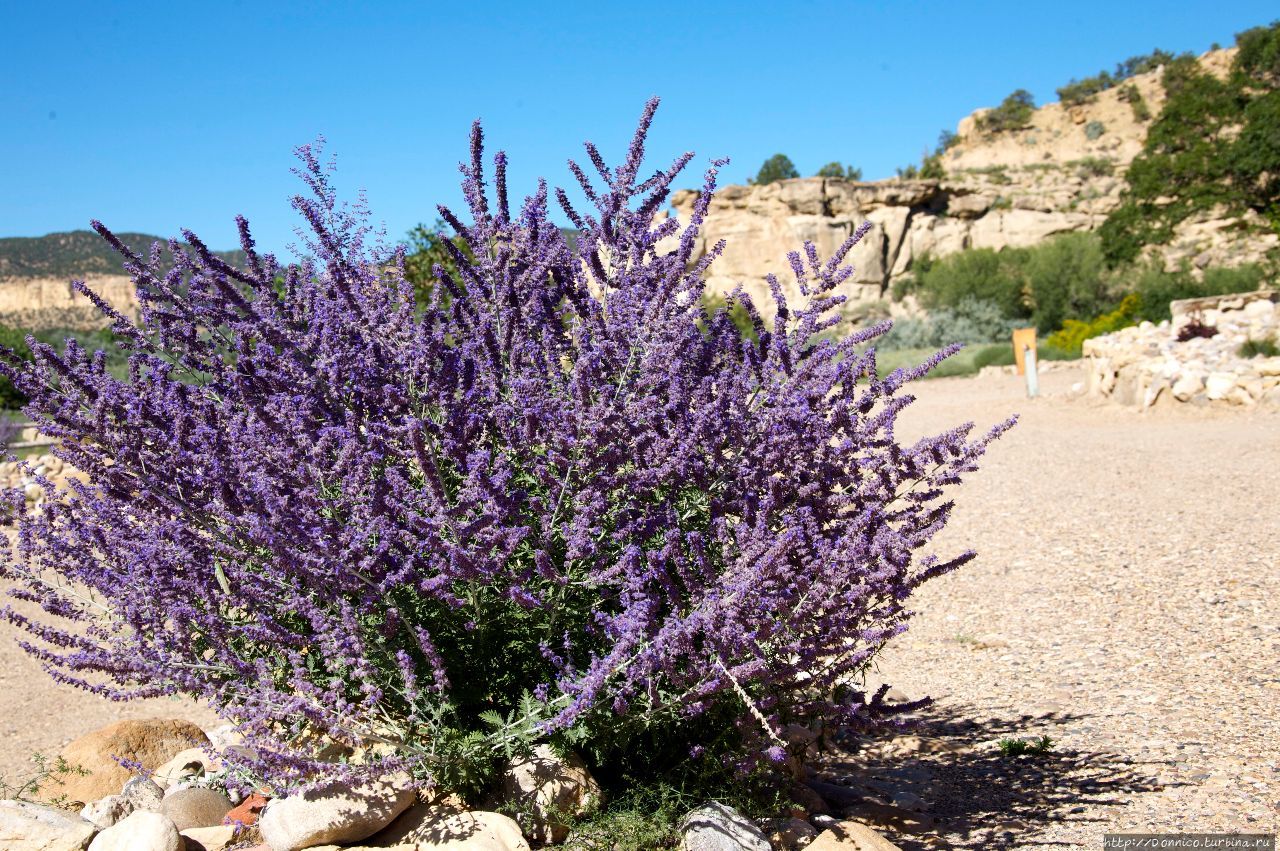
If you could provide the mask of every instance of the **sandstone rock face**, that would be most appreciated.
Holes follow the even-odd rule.
[[[1083,348],[1089,379],[1089,393],[1095,397],[1108,398],[1126,405],[1147,408],[1166,398],[1176,402],[1247,408],[1260,404],[1271,406],[1280,393],[1280,357],[1242,357],[1240,347],[1248,341],[1280,343],[1280,294],[1272,290],[1180,301],[1171,304],[1172,321],[1154,325],[1148,322],[1085,341]],[[1178,332],[1194,318],[1218,331],[1214,336],[1178,341]]]
[[[770,841],[757,826],[733,808],[718,802],[714,802],[690,813],[681,824],[684,851],[771,851]]]
[[[763,311],[773,312],[765,275],[776,273],[789,301],[799,298],[786,255],[812,240],[824,260],[862,223],[872,227],[848,257],[856,272],[843,291],[855,302],[880,299],[892,281],[909,273],[922,255],[942,256],[969,248],[1001,249],[1035,245],[1057,234],[1097,229],[1121,202],[1124,169],[1142,151],[1150,121],[1139,121],[1118,87],[1098,94],[1090,103],[1068,108],[1055,102],[1036,110],[1027,129],[986,135],[978,130],[975,114],[959,122],[957,143],[941,156],[946,179],[855,182],[834,178],[800,178],[759,186],[725,186],[716,196],[694,251],[695,262],[723,238],[727,243],[723,256],[709,269],[709,289],[727,295],[739,282]],[[1221,212],[1207,211],[1177,226],[1172,241],[1156,250],[1166,263],[1231,266],[1260,261],[1280,240],[1253,214],[1231,219]],[[1138,90],[1154,115],[1165,101],[1160,69],[1126,80]],[[689,219],[697,192],[685,190],[672,194],[672,211],[683,222]],[[1224,74],[1234,50],[1208,52],[1199,61],[1211,73]]]
[[[170,818],[157,813],[138,811],[112,827],[98,834],[89,847],[89,851],[183,851],[183,840]]]
[[[73,291],[68,279],[54,278],[7,278],[0,278],[0,323],[12,326],[38,330],[61,327],[82,328],[105,328],[109,323],[87,299]],[[86,282],[111,305],[131,317],[137,314],[137,302],[133,287],[128,277],[121,275],[90,276]]]
[[[0,802],[0,847],[8,851],[82,851],[87,847],[97,831],[95,825],[79,817],[54,808],[26,802],[6,800]]]
[[[525,834],[535,842],[562,842],[569,829],[561,819],[566,815],[581,815],[599,799],[601,789],[577,755],[562,758],[548,745],[538,745],[531,757],[519,759],[509,766],[502,780],[501,797],[504,804],[514,806],[520,817]]]
[[[119,793],[133,774],[118,764],[114,757],[135,761],[148,769],[153,769],[163,764],[179,752],[196,745],[208,743],[205,734],[196,725],[178,719],[123,720],[85,735],[67,745],[61,754],[70,765],[82,767],[88,774],[67,776],[61,784],[53,784],[40,792],[50,799],[60,796],[84,803]]]
[[[381,782],[355,788],[339,783],[314,791],[271,801],[264,811],[258,823],[263,838],[274,851],[291,851],[329,843],[356,843],[369,837],[386,827],[414,802],[415,794],[403,778],[390,778]]]

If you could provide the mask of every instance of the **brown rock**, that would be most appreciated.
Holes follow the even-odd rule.
[[[445,809],[421,805],[404,814],[416,813],[417,821],[409,832],[398,834],[397,829],[407,826],[398,822],[385,831],[368,840],[368,849],[401,849],[405,851],[529,851],[530,846],[523,836],[519,825],[512,819],[504,815],[487,811],[456,812]]]
[[[161,812],[170,818],[180,831],[192,828],[220,826],[224,817],[232,808],[231,801],[223,793],[213,789],[200,787],[193,787],[177,791],[165,797],[161,806]]]
[[[84,770],[87,774],[66,776],[60,783],[52,783],[39,793],[44,800],[52,800],[61,796],[82,804],[120,793],[124,785],[133,775],[131,771],[122,767],[115,758],[137,762],[147,769],[156,769],[178,753],[197,744],[204,744],[208,742],[202,730],[194,724],[178,719],[122,720],[85,735],[66,746],[60,755],[70,764]]]
[[[849,821],[840,824],[822,833],[807,847],[808,851],[900,851],[899,847],[882,836],[874,830],[860,823]]]
[[[250,826],[256,823],[269,800],[266,796],[256,792],[249,795],[224,816],[224,821],[229,824],[237,823],[246,826]]]

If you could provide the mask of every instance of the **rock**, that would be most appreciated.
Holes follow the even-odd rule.
[[[183,851],[184,842],[172,821],[162,814],[138,810],[120,822],[97,835],[89,847],[89,851]]]
[[[517,822],[509,817],[498,813],[483,811],[460,812],[449,806],[417,804],[393,822],[389,828],[370,839],[370,848],[441,849],[452,851],[528,851],[529,847]]]
[[[809,822],[796,818],[772,820],[761,826],[773,847],[782,851],[796,851],[811,844],[818,835],[818,831]]]
[[[201,748],[188,748],[177,754],[153,772],[151,778],[161,789],[168,789],[176,784],[195,779],[205,774],[216,773],[222,769],[220,761],[210,756]]]
[[[886,839],[873,829],[857,822],[847,821],[839,824],[823,832],[808,847],[809,851],[900,851],[899,847]]]
[[[193,787],[166,796],[162,803],[160,812],[169,817],[180,831],[192,828],[217,826],[222,824],[223,818],[232,808],[232,804],[225,794],[211,788]]]
[[[718,802],[713,802],[688,814],[680,825],[683,836],[682,851],[771,851],[770,842],[757,826],[733,808]]]
[[[232,825],[221,825],[212,827],[194,828],[180,831],[185,844],[185,851],[224,851],[236,842],[236,827]]]
[[[328,843],[356,843],[381,831],[414,802],[415,795],[406,778],[396,777],[355,787],[339,782],[311,791],[273,800],[265,808],[258,823],[263,839],[276,851],[292,851]]]
[[[237,824],[248,826],[256,824],[269,799],[260,793],[251,793],[232,809],[224,815],[224,821],[229,824]]]
[[[1172,387],[1172,393],[1175,399],[1185,402],[1198,393],[1204,388],[1204,381],[1203,376],[1193,373],[1184,373],[1177,378]]]
[[[934,822],[930,816],[894,805],[870,800],[865,800],[847,810],[846,815],[851,819],[879,827],[888,827],[898,832],[919,833],[932,829]]]
[[[52,807],[26,802],[3,800],[0,804],[0,847],[8,851],[83,851],[89,844],[97,830],[94,824],[80,817]]]
[[[62,796],[82,804],[119,793],[132,774],[113,758],[117,757],[138,763],[145,769],[154,769],[164,764],[175,755],[193,745],[208,742],[202,730],[194,724],[176,719],[153,719],[120,721],[85,735],[67,745],[61,755],[68,763],[84,770],[87,774],[66,776],[59,784],[51,784],[40,793],[47,801]]]
[[[87,804],[80,810],[80,816],[95,825],[100,829],[105,829],[114,825],[135,811],[136,807],[133,800],[123,795],[112,795]]]
[[[516,759],[507,769],[501,780],[500,801],[504,809],[510,808],[516,813],[526,836],[538,843],[563,841],[569,829],[562,820],[566,816],[582,815],[600,800],[601,789],[580,759],[574,753],[562,758],[549,745],[541,744],[529,756]]]
[[[164,790],[147,777],[134,777],[125,783],[121,794],[132,801],[134,810],[159,811],[164,795]]]
[[[1206,393],[1209,399],[1214,401],[1225,399],[1236,384],[1236,376],[1232,373],[1215,372],[1209,375],[1205,381]]]
[[[813,789],[803,784],[793,784],[789,790],[789,799],[795,804],[800,806],[808,814],[827,814],[831,811],[824,798]]]

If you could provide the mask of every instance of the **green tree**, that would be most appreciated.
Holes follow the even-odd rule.
[[[431,227],[419,224],[408,233],[406,240],[405,263],[406,277],[414,288],[416,300],[420,304],[425,304],[430,298],[431,293],[438,280],[433,270],[438,264],[461,285],[455,258],[446,243],[451,242],[466,256],[471,257],[471,251],[460,237],[446,238],[441,235],[448,225],[441,219],[437,219]]]
[[[1029,126],[1035,107],[1034,98],[1026,89],[1018,89],[1006,97],[998,106],[979,117],[977,121],[978,128],[984,132],[993,133],[1022,129]]]
[[[5,326],[0,326],[0,346],[13,352],[14,356],[23,360],[29,360],[33,357],[25,338],[28,332],[22,329]],[[7,409],[18,409],[27,403],[27,398],[16,389],[7,376],[0,376],[0,408]]]
[[[844,179],[854,181],[858,181],[862,179],[862,169],[847,165],[843,165],[839,162],[833,161],[821,167],[816,174],[817,177]]]
[[[786,154],[779,153],[774,155],[764,162],[756,176],[751,182],[756,185],[765,185],[780,180],[800,177],[798,170]]]
[[[1027,254],[1025,272],[1032,308],[1032,320],[1043,334],[1061,327],[1066,318],[1094,317],[1109,309],[1114,300],[1106,263],[1097,236],[1090,233],[1071,233],[1060,235],[1036,247]]]

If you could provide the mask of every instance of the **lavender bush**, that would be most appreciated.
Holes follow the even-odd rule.
[[[95,221],[94,228],[123,255],[142,307],[136,325],[76,283],[109,316],[130,360],[127,380],[115,379],[96,355],[69,341],[62,353],[31,340],[34,363],[4,366],[42,431],[63,440],[56,453],[89,476],[62,501],[25,515],[3,572],[50,616],[40,623],[6,609],[52,677],[115,699],[186,693],[240,726],[254,752],[234,754],[245,774],[285,789],[333,775],[362,776],[407,769],[423,784],[475,789],[502,756],[545,738],[584,749],[597,768],[637,770],[640,742],[681,759],[747,767],[786,761],[786,724],[863,725],[875,720],[881,700],[849,685],[887,640],[906,629],[908,596],[919,584],[969,560],[917,556],[953,508],[945,495],[1009,423],[973,439],[968,424],[906,446],[895,439],[894,419],[913,398],[900,390],[952,351],[878,381],[872,342],[889,324],[833,340],[853,237],[824,263],[809,244],[789,261],[805,302],[789,305],[775,279],[771,322],[740,291],[729,300],[750,315],[755,340],[742,336],[725,311],[703,310],[703,276],[719,249],[692,266],[689,260],[717,181],[711,166],[690,221],[653,223],[689,153],[663,172],[639,176],[655,100],[648,105],[624,162],[613,169],[587,144],[598,182],[570,163],[593,212],[576,211],[560,189],[554,195],[581,235],[575,250],[549,218],[546,184],[515,209],[509,204],[504,153],[495,155],[489,195],[478,123],[462,173],[471,224],[440,208],[466,249],[451,242],[457,277],[442,269],[424,308],[405,279],[403,253],[372,240],[362,207],[341,205],[315,149],[299,149],[308,194],[292,201],[310,229],[297,264],[256,252],[247,223],[238,220],[246,268],[228,266],[189,231],[169,244],[176,265],[162,272],[160,247],[140,258]]]

